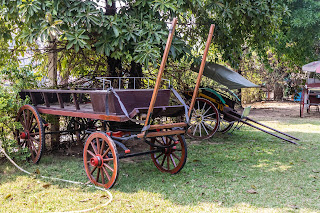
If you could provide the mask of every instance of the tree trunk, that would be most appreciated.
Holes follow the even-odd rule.
[[[57,87],[57,47],[56,40],[54,40],[50,43],[49,47],[48,60],[48,70],[49,86],[52,87]],[[57,150],[59,146],[60,138],[60,134],[51,134],[51,149],[53,150]],[[50,127],[50,131],[55,132],[59,131],[60,126],[59,123],[59,118],[58,116],[54,116],[50,122],[51,123]]]
[[[274,86],[274,100],[282,100],[283,96],[283,86],[280,84],[276,82]]]
[[[108,57],[108,76],[111,77],[121,77],[122,75],[121,71],[122,69],[122,65],[121,60]],[[115,88],[117,88],[119,87],[119,83],[118,80],[113,80],[112,82],[112,86]],[[120,83],[120,88],[121,86],[121,81]]]
[[[116,13],[116,5],[115,1],[112,1],[112,5],[110,6],[108,3],[108,1],[106,1],[106,9],[105,14],[108,15],[115,15]]]
[[[130,74],[130,76],[135,77],[143,77],[142,68],[141,64],[137,63],[136,64],[133,60],[131,63]],[[134,81],[136,82],[130,81],[129,86],[129,88],[131,88],[136,87],[134,88],[138,89],[142,87],[141,78],[139,78]]]
[[[55,40],[51,42],[50,42],[49,46],[48,59],[48,70],[49,86],[52,87],[56,87],[57,85],[57,45],[55,41]]]

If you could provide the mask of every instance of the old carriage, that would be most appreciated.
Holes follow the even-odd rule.
[[[251,108],[250,106],[244,109],[242,109],[240,100],[232,90],[236,89],[258,87],[260,86],[257,85],[244,78],[244,77],[228,68],[218,64],[212,63],[207,63],[205,67],[203,75],[215,81],[224,86],[225,87],[204,87],[199,90],[195,104],[192,110],[193,112],[190,120],[189,131],[186,132],[190,137],[200,139],[206,139],[211,137],[218,131],[225,133],[229,131],[233,128],[234,129],[238,128],[244,124],[264,132],[278,138],[291,143],[296,144],[293,140],[300,140],[294,137],[267,126],[248,117]],[[186,91],[184,95],[188,98],[191,98],[193,91]]]
[[[171,44],[177,20],[175,18],[170,29],[166,46],[157,78],[153,89],[131,89],[113,88],[109,79],[103,79],[105,87],[101,90],[67,90],[51,89],[23,90],[20,94],[23,99],[29,97],[33,104],[21,106],[16,120],[22,124],[22,128],[16,131],[16,137],[20,145],[29,148],[32,160],[35,164],[40,160],[45,144],[45,135],[56,133],[47,131],[46,122],[41,115],[45,114],[84,119],[86,124],[72,126],[77,128],[68,131],[80,132],[80,128],[85,128],[86,133],[90,133],[84,145],[83,152],[84,167],[87,175],[91,182],[97,185],[109,188],[115,184],[118,175],[119,159],[149,154],[154,164],[160,171],[175,174],[179,172],[184,166],[187,158],[187,147],[184,136],[188,128],[190,112],[180,95],[171,87],[160,89],[164,69]],[[211,25],[203,58],[194,92],[197,94],[207,54],[215,26]],[[138,139],[147,144],[148,151],[133,153],[125,146],[132,140]],[[185,120],[180,122],[161,123],[161,119],[156,118],[184,116]],[[179,105],[169,105],[170,92],[182,103]],[[197,95],[193,94],[193,104]]]

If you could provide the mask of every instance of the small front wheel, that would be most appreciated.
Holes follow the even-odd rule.
[[[90,135],[86,141],[84,148],[83,155],[84,165],[86,173],[88,177],[92,183],[98,186],[104,187],[108,189],[112,187],[115,183],[118,175],[118,161],[119,161],[117,149],[114,142],[109,136],[104,133],[100,132],[95,132]]]
[[[174,174],[178,173],[184,166],[186,162],[187,156],[187,147],[184,136],[182,135],[178,135],[174,136],[161,136],[153,138],[151,138],[151,144],[156,145],[154,146],[151,145],[151,150],[160,149],[161,149],[161,151],[156,153],[152,153],[151,155],[152,161],[153,161],[155,165],[160,171],[169,173]],[[159,147],[168,147],[166,148],[157,148]]]

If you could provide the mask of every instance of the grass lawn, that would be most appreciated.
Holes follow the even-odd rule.
[[[287,143],[246,126],[230,135],[216,134],[213,139],[201,141],[188,140],[188,158],[185,166],[180,173],[173,175],[162,173],[154,166],[149,156],[137,157],[129,161],[120,161],[120,173],[116,184],[110,191],[113,196],[112,202],[107,206],[92,212],[258,212],[320,212],[320,121],[315,119],[290,118],[285,120],[273,121],[264,120],[262,122],[301,139],[299,146]],[[60,182],[35,178],[24,174],[16,169],[8,162],[0,160],[0,212],[49,212],[79,210],[92,207],[107,202],[109,198],[106,193],[98,190]],[[49,176],[84,182],[88,181],[83,168],[82,158],[76,157],[45,155],[37,166],[24,162],[19,164],[25,169],[32,172],[39,171],[41,175]]]

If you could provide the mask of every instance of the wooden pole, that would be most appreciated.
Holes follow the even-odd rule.
[[[171,28],[170,28],[168,37],[165,49],[160,67],[155,86],[152,97],[150,103],[146,119],[145,124],[146,127],[149,123],[150,118],[153,112],[154,107],[157,96],[159,89],[161,81],[167,59],[170,49],[172,41],[177,20],[175,17],[172,22]]]
[[[198,97],[199,86],[200,88],[201,79],[205,65],[208,51],[209,49],[213,34],[215,26],[213,23],[210,28],[209,34],[207,40],[206,47],[203,56],[201,64],[199,71],[195,88],[193,94],[192,101],[191,101],[189,110],[188,115],[190,118],[192,110],[194,106],[197,95]]]

